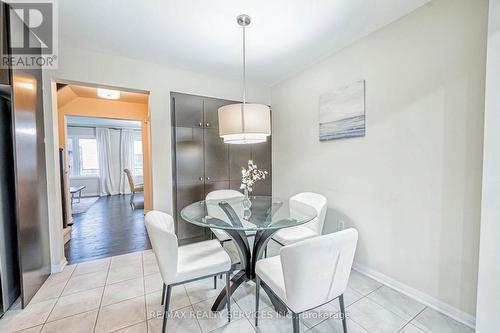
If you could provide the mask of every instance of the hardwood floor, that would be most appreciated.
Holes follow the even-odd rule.
[[[136,194],[136,210],[132,210],[129,203],[130,195],[116,195],[99,198],[85,213],[79,214],[73,216],[72,239],[65,246],[65,254],[69,264],[72,264],[132,252],[145,250],[151,248],[150,243],[144,223],[144,215],[142,203],[142,196]]]

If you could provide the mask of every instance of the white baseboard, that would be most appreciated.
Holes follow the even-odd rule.
[[[414,288],[404,284],[370,268],[364,266],[356,263],[353,264],[353,269],[405,295],[414,299],[419,302],[448,316],[474,329],[475,329],[475,317],[448,304],[420,291]]]
[[[62,271],[67,264],[67,262],[66,258],[63,258],[60,262],[56,264],[52,264],[51,267],[51,274],[62,272]]]

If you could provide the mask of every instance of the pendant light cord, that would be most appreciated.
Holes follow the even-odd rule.
[[[241,27],[243,28],[243,104],[247,103],[246,102],[246,47],[245,43],[246,41],[245,26]]]
[[[245,133],[245,114],[246,94],[246,50],[245,25],[242,26],[243,30],[243,96],[242,113],[241,111],[242,119],[242,132]]]

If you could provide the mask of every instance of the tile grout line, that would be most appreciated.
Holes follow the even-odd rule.
[[[197,317],[196,315],[195,318],[197,324],[200,331],[200,333],[203,333],[203,330],[200,323],[198,318]],[[191,307],[191,309],[194,313],[194,308],[192,304]]]
[[[362,294],[355,290],[356,289],[350,288],[352,289],[361,295],[362,295],[362,297],[345,307],[346,313],[347,313],[348,308],[361,300],[368,297],[368,296],[376,291],[382,287],[383,285],[380,286],[371,291],[367,294],[363,296]],[[314,325],[306,330],[306,331],[311,330],[317,326],[332,318],[327,318],[323,320]],[[338,297],[327,303],[328,304],[338,299]],[[340,307],[339,310],[333,313],[336,314],[340,312]],[[303,324],[306,328],[308,326],[303,323]],[[360,325],[362,328],[366,330],[363,326]],[[355,321],[349,318],[351,320],[355,322]],[[355,323],[359,325],[357,322]]]
[[[63,317],[53,320],[49,322],[45,322],[44,325],[50,324],[63,320],[76,316],[89,313],[92,312],[97,311],[97,309],[91,309],[93,310],[88,310],[74,314]]]
[[[144,265],[144,253],[142,250],[141,254],[142,268],[143,274],[142,278],[143,284],[143,293],[144,301],[146,325],[146,333],[148,333],[149,332],[148,315],[147,305],[146,294],[145,274]],[[162,281],[163,283],[163,278]]]
[[[102,286],[79,291],[71,293],[66,295],[62,295],[68,284],[70,280],[74,277],[78,277],[83,276],[89,274],[97,273],[100,271],[85,273],[86,274],[75,275],[75,272],[80,263],[74,264],[75,268],[71,272],[65,282],[60,295],[56,297],[50,298],[39,302],[33,303],[34,305],[39,304],[43,302],[55,300],[54,304],[51,309],[44,321],[42,323],[32,326],[24,328],[21,331],[34,328],[38,326],[41,326],[40,330],[43,330],[46,324],[58,321],[72,317],[78,315],[91,312],[100,310],[105,289],[107,285]],[[98,289],[103,287],[103,292],[101,295],[101,299],[99,307],[96,309],[88,310],[76,313],[59,318],[49,321],[50,316],[61,298],[69,296],[73,296],[76,294],[87,292],[93,290]],[[106,282],[108,277],[111,265],[111,259],[107,269]],[[138,278],[133,278],[109,284],[110,285],[132,280]],[[123,300],[109,305],[116,304],[127,300]],[[95,327],[96,323],[94,323],[94,331]],[[97,317],[96,320],[97,323]]]
[[[76,265],[75,267],[71,272],[71,273],[64,286],[64,287],[61,292],[61,295],[59,295],[54,303],[54,304],[51,310],[42,324],[42,328],[41,326],[40,332],[42,331],[51,315],[55,307],[59,301],[65,288],[66,288],[76,269]]]
[[[424,311],[429,307],[425,306],[424,307],[424,308],[415,315],[404,325],[396,332],[401,332],[404,328],[411,324],[412,321],[417,317]],[[421,328],[415,325],[414,326],[418,329],[422,331],[424,331]]]
[[[109,264],[107,272],[105,281],[105,285],[102,292],[101,297],[98,308],[97,309],[97,315],[94,324],[93,332],[95,332],[100,313],[102,302],[104,295],[104,291],[105,293],[107,279],[108,279],[111,268],[111,263],[112,259],[111,259]]]
[[[347,309],[353,305],[357,303],[363,299],[368,298],[368,296],[375,292],[384,286],[384,284],[381,284],[381,285],[370,292],[359,299],[352,303],[346,307],[346,315],[347,313]],[[347,318],[355,323],[367,332],[370,333],[371,331],[365,327],[355,320],[349,317],[347,317]],[[376,303],[377,305],[379,304],[377,303]],[[354,290],[356,291],[355,288]],[[383,309],[385,309],[384,307]]]
[[[410,319],[408,319],[401,317],[401,315],[387,308],[383,305],[376,301],[376,300],[369,298],[370,300],[384,309],[388,311],[406,321],[405,323],[398,332],[405,327],[422,312],[428,307],[426,306],[421,303],[416,301],[424,307],[420,310],[419,310],[417,314],[413,316],[410,316]],[[383,284],[380,288],[377,289],[377,290],[385,286],[386,287],[391,289],[393,289]],[[373,294],[371,293],[366,296]],[[375,289],[374,293],[376,291]]]

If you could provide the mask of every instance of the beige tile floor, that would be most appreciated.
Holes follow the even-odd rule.
[[[157,315],[162,309],[160,303],[162,282],[152,251],[145,251],[68,266],[60,273],[51,276],[24,311],[17,303],[0,321],[0,333],[17,332],[31,333],[48,332],[52,333],[67,332],[75,333],[102,332],[133,333],[160,332],[162,321]],[[452,333],[473,332],[473,330],[353,270],[345,297],[348,317],[348,329],[349,333],[386,332],[418,333],[427,332]],[[291,332],[291,319],[277,316],[270,306],[270,300],[264,295],[261,301],[263,312],[258,329],[253,326],[254,284],[248,283],[239,288],[233,295],[233,321],[228,325],[226,311],[216,315],[210,312],[211,305],[223,286],[221,279],[217,290],[213,290],[213,279],[208,279],[173,288],[171,306],[172,313],[168,323],[168,331],[176,333],[235,332],[241,333],[270,332],[274,333]],[[341,322],[338,318],[338,300],[301,316],[301,332],[342,332]]]

